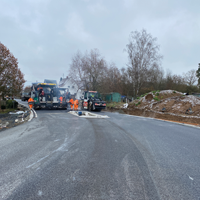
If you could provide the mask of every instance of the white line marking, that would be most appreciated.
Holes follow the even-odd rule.
[[[27,121],[31,121],[33,117],[32,109],[31,111],[30,109],[31,114],[30,115],[30,119]]]
[[[26,167],[26,168],[30,168],[31,167],[37,163],[48,157],[49,155],[46,156],[40,159],[36,162]]]
[[[37,118],[37,114],[35,110],[33,109],[31,110],[34,112],[35,116],[35,118]]]
[[[194,179],[188,175],[189,176],[189,180],[190,178],[193,182]]]

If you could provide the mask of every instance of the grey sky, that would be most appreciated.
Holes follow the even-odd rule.
[[[131,31],[146,29],[153,37],[157,37],[160,47],[160,52],[164,57],[162,64],[164,70],[169,69],[174,73],[181,74],[190,70],[198,68],[199,59],[200,35],[200,0],[150,0],[84,0],[0,0],[0,42],[7,46],[18,60],[20,69],[25,75],[27,81],[26,85],[30,85],[34,81],[42,81],[46,78],[59,80],[62,75],[66,76],[72,56],[79,50],[83,53],[87,50],[89,51],[94,48],[98,48],[102,56],[109,62],[114,62],[118,68],[125,67],[127,62],[127,54],[123,50],[128,42],[129,35]]]

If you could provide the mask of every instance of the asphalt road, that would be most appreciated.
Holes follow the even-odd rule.
[[[167,199],[177,200],[180,199],[200,199],[200,129],[157,120],[126,115],[115,113],[101,112],[111,117],[107,119],[90,119],[80,118],[70,114],[65,110],[40,110],[36,112],[38,116],[31,121],[0,133],[0,199],[25,200],[36,199],[57,200],[63,199],[76,200],[83,199],[88,200],[93,199],[130,200],[134,199],[139,200],[150,199],[148,200]]]

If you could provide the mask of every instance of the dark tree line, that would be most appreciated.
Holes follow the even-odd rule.
[[[93,49],[88,53],[83,54],[79,51],[73,56],[70,67],[70,72],[69,77],[73,83],[77,84],[79,89],[92,90],[96,90],[102,93],[118,92],[123,95],[128,96],[135,97],[150,91],[157,90],[163,90],[170,89],[188,93],[195,92],[199,92],[199,88],[197,85],[197,78],[200,73],[200,66],[197,71],[191,70],[181,76],[173,74],[169,71],[165,73],[161,66],[161,63],[163,56],[159,54],[159,46],[157,43],[157,38],[154,38],[144,30],[140,32],[136,31],[130,33],[129,42],[126,46],[125,51],[128,55],[128,62],[125,68],[119,69],[116,67],[114,63],[108,63],[101,55],[98,49]]]

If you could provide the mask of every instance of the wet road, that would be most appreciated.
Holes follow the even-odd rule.
[[[105,119],[91,119],[79,118],[70,114],[64,110],[39,110],[37,113],[38,117],[31,121],[0,133],[0,199],[24,200],[31,199],[67,199],[71,200],[88,199],[125,199],[129,200],[136,199],[148,199],[152,200],[161,199],[200,199],[200,129],[175,124],[151,119],[105,112],[100,114],[106,114],[111,118]]]

